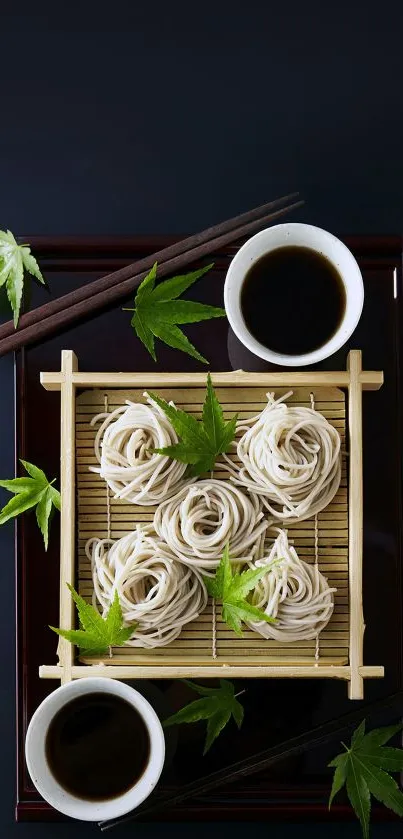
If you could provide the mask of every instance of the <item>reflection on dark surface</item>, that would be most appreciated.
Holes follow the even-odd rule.
[[[348,348],[362,348],[364,369],[384,369],[385,383],[381,391],[364,393],[364,609],[366,625],[364,663],[385,665],[385,680],[365,681],[365,703],[395,692],[401,687],[401,592],[399,587],[398,422],[395,305],[391,267],[375,267],[364,272],[365,302],[362,319],[348,346],[316,367],[324,369],[345,369]],[[184,783],[309,729],[322,722],[353,710],[347,696],[347,684],[334,680],[251,680],[239,682],[246,719],[240,732],[230,723],[206,757],[202,758],[205,723],[179,727],[176,752],[164,775],[167,786]],[[117,370],[121,371],[158,370],[186,371],[202,369],[200,364],[191,358],[156,342],[158,368],[130,329],[130,316],[119,307],[27,351],[25,356],[26,394],[26,444],[24,452],[27,459],[39,464],[51,478],[59,473],[59,434],[60,394],[47,392],[39,385],[39,371],[60,369],[60,353],[63,348],[74,348],[82,370]],[[31,562],[27,563],[27,591],[37,590],[39,570],[42,598],[30,596],[26,601],[29,631],[25,640],[29,665],[27,680],[27,708],[29,717],[41,699],[55,685],[39,681],[38,664],[56,662],[55,639],[45,626],[58,622],[58,518],[53,521],[49,553],[45,557],[39,533],[32,517],[26,530]],[[212,370],[241,369],[259,371],[274,368],[247,352],[223,319],[184,328],[198,350],[210,360]],[[313,778],[328,777],[326,762],[307,755],[280,763],[265,776],[266,791],[284,781],[297,787]],[[186,294],[190,298],[216,305],[222,305],[222,273],[212,272]],[[165,691],[167,706],[173,711],[195,697],[184,684],[165,681],[158,686]],[[51,286],[63,293],[95,277],[91,274],[59,274],[47,276]],[[47,601],[47,613],[43,614],[42,603]]]

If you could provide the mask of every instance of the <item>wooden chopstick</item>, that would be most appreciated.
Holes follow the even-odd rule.
[[[122,281],[138,274],[143,271],[149,271],[155,262],[161,262],[174,257],[229,231],[234,230],[241,225],[262,217],[272,210],[279,209],[282,205],[293,201],[298,198],[299,193],[295,192],[260,206],[238,216],[225,221],[184,239],[136,262],[122,268],[93,282],[89,285],[81,287],[59,298],[53,300],[21,316],[18,327],[19,331],[28,326],[54,314],[88,297],[90,288],[92,289],[91,294],[98,293]],[[13,321],[11,320],[5,324],[0,326],[0,340],[15,332]]]
[[[161,810],[171,809],[189,799],[193,800],[218,787],[265,770],[280,760],[303,753],[308,749],[312,749],[329,743],[334,737],[342,737],[353,726],[386,710],[401,716],[401,710],[403,698],[403,690],[365,706],[357,708],[341,717],[322,724],[309,731],[275,745],[263,751],[254,754],[183,786],[178,792],[167,795],[153,793],[147,802],[127,815],[117,819],[103,821],[97,824],[104,831],[124,823],[142,819]]]
[[[185,268],[191,263],[208,255],[214,251],[253,233],[285,214],[303,205],[304,201],[298,201],[269,213],[266,211],[282,204],[297,194],[281,198],[187,238],[143,259],[52,301],[22,316],[17,330],[13,329],[12,320],[0,328],[0,356],[46,337],[56,331],[65,328],[79,319],[87,317],[100,310],[108,307],[131,294],[146,275],[154,263],[158,261],[158,277],[164,276]]]

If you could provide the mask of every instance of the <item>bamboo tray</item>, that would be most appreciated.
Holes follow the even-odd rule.
[[[383,382],[382,373],[361,371],[361,351],[350,351],[347,371],[340,372],[220,373],[211,376],[227,417],[238,411],[241,417],[253,416],[265,406],[267,390],[274,390],[277,396],[292,388],[293,396],[287,401],[310,406],[312,398],[316,408],[336,427],[349,454],[344,460],[341,485],[333,502],[316,517],[289,527],[288,531],[300,557],[308,562],[318,561],[320,569],[336,589],[334,614],[320,637],[318,650],[314,640],[282,644],[266,640],[250,630],[245,630],[243,638],[238,638],[222,622],[212,602],[196,621],[184,627],[180,637],[166,647],[153,650],[115,648],[111,658],[74,660],[74,649],[69,642],[59,638],[58,652],[59,664],[40,666],[41,678],[60,678],[62,683],[81,677],[99,675],[121,678],[229,677],[336,678],[348,681],[350,699],[363,698],[363,678],[383,677],[382,666],[363,666],[362,556],[362,390],[378,390]],[[83,547],[91,536],[118,539],[134,528],[136,523],[152,521],[154,509],[127,504],[112,498],[105,482],[88,468],[96,462],[93,446],[96,430],[90,423],[91,418],[106,409],[111,410],[128,400],[144,401],[144,389],[154,389],[166,399],[199,415],[205,393],[205,373],[80,373],[75,353],[63,350],[61,373],[42,373],[41,381],[46,390],[61,390],[61,480],[62,502],[60,583],[60,627],[74,627],[72,601],[65,582],[73,583],[87,600],[91,600],[93,591],[90,567]],[[218,462],[213,477],[225,477]],[[348,395],[348,417],[346,409],[346,391]]]

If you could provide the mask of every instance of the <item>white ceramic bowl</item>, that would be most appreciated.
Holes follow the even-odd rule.
[[[143,696],[128,685],[113,679],[88,677],[71,682],[58,688],[45,699],[35,712],[29,724],[26,738],[25,749],[27,766],[34,785],[45,800],[62,813],[73,818],[89,821],[98,821],[119,817],[139,806],[153,790],[158,781],[164,764],[165,752],[165,742],[162,726],[153,708]],[[59,784],[51,772],[46,759],[45,746],[48,727],[55,714],[67,703],[78,696],[94,692],[110,693],[120,696],[132,705],[140,715],[147,728],[150,740],[150,754],[148,763],[142,775],[135,785],[122,795],[106,801],[92,802],[71,795]]]
[[[364,297],[364,291],[361,273],[357,263],[350,251],[342,242],[330,233],[315,226],[297,223],[287,223],[268,228],[256,234],[241,247],[230,264],[224,286],[224,303],[229,322],[238,339],[253,353],[261,358],[278,365],[296,367],[315,364],[333,354],[343,346],[356,328],[362,312]],[[274,352],[256,340],[247,328],[242,314],[240,302],[242,286],[246,275],[252,264],[269,252],[284,246],[296,246],[309,248],[325,256],[336,268],[345,287],[346,299],[345,313],[337,331],[324,345],[313,351],[302,355],[285,355]],[[268,321],[275,316],[275,308],[273,313],[268,313]]]

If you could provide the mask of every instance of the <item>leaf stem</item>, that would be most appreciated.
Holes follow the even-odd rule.
[[[234,695],[234,698],[236,698],[245,693],[246,691],[246,689],[244,689],[240,691]]]

